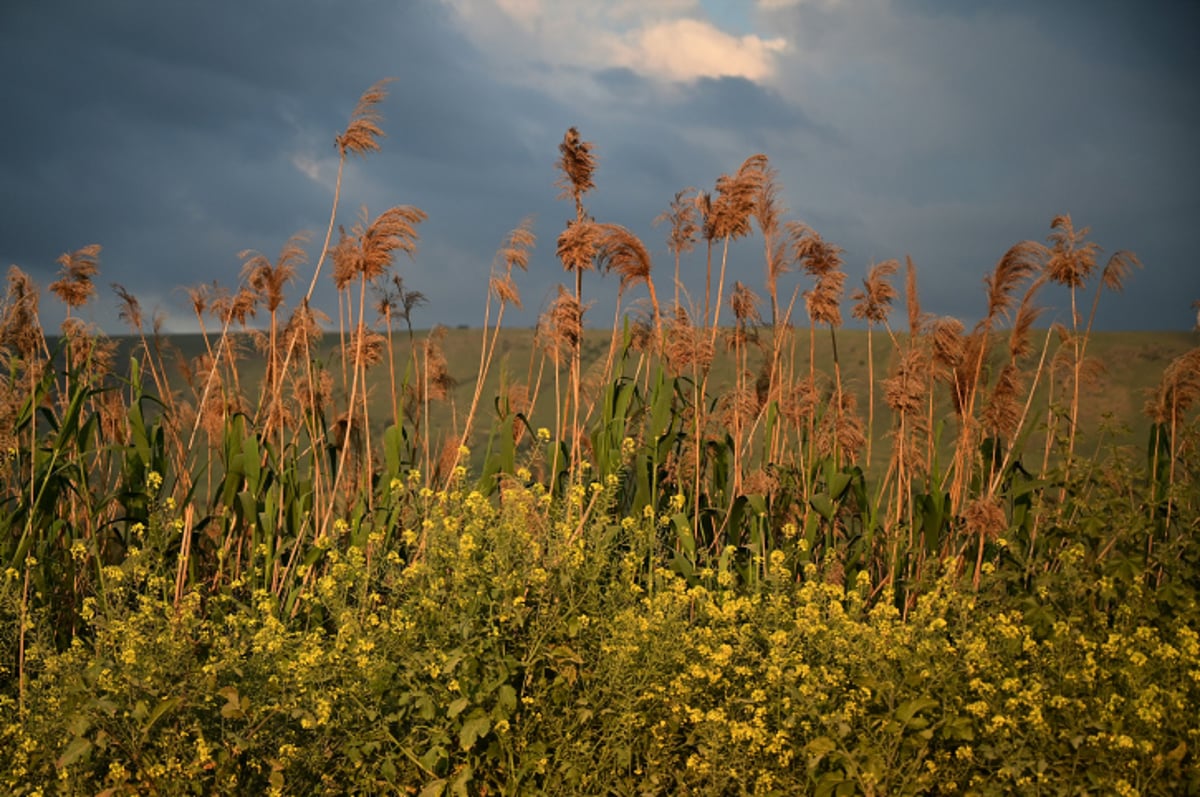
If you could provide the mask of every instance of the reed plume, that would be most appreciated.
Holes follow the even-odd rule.
[[[548,316],[551,347],[553,351],[576,351],[582,338],[584,308],[566,289],[559,285],[557,295],[550,305]]]
[[[99,255],[101,251],[101,244],[91,244],[73,252],[62,254],[57,261],[60,266],[60,278],[50,284],[49,288],[67,307],[68,318],[73,309],[83,306],[95,295],[96,289],[92,279],[99,271]]]
[[[372,283],[372,288],[377,297],[376,310],[384,319],[387,343],[387,356],[389,368],[389,380],[391,387],[391,401],[394,425],[400,426],[401,392],[397,386],[393,317],[398,317],[404,321],[407,331],[414,368],[418,368],[416,348],[412,345],[414,334],[412,323],[412,311],[417,307],[428,303],[425,295],[419,291],[406,289],[402,275],[392,274],[388,280],[377,280]]]
[[[592,175],[596,167],[596,159],[592,153],[593,145],[583,140],[577,128],[570,127],[559,146],[560,159],[555,164],[562,173],[556,184],[561,190],[559,198],[570,198],[574,201],[577,221],[583,220],[585,216],[582,200],[583,195],[595,187]]]
[[[558,254],[565,270],[574,271],[574,305],[570,307],[559,299],[557,303],[559,313],[573,316],[577,310],[580,330],[578,335],[572,335],[574,342],[570,367],[572,406],[572,440],[579,438],[580,385],[582,317],[584,309],[582,293],[582,273],[593,268],[601,233],[584,210],[583,196],[595,187],[593,176],[596,166],[596,159],[592,153],[593,145],[583,140],[577,128],[570,127],[559,146],[559,158],[555,164],[561,174],[556,183],[560,190],[559,198],[572,198],[575,208],[575,219],[568,223],[558,242]],[[572,469],[578,461],[578,447],[572,446]],[[573,322],[564,318],[556,323],[556,327],[570,326]]]
[[[890,314],[893,302],[899,294],[889,280],[899,269],[898,260],[890,259],[871,266],[861,288],[854,291],[850,298],[856,302],[851,311],[852,317],[867,321],[869,325],[886,323]]]
[[[991,330],[995,321],[1002,317],[1008,317],[1017,302],[1016,291],[1021,283],[1042,270],[1047,251],[1042,245],[1032,241],[1022,241],[1008,249],[991,273],[984,280],[988,299],[987,314],[983,322],[986,329]]]
[[[7,295],[0,325],[0,346],[13,349],[24,359],[27,367],[34,363],[39,352],[46,348],[38,317],[39,303],[39,291],[31,277],[16,265],[9,267]]]
[[[956,383],[958,405],[964,418],[973,418],[976,396],[978,395],[983,366],[990,348],[990,335],[999,320],[1010,316],[1017,303],[1016,293],[1021,283],[1042,269],[1047,251],[1041,244],[1030,241],[1022,241],[1008,249],[984,281],[988,301],[986,316],[977,324],[969,342],[972,357],[960,369]],[[968,423],[960,431],[960,445],[956,462],[959,467],[956,496],[965,488],[966,459],[974,443],[964,431],[974,427]]]
[[[794,235],[792,244],[794,257],[806,273],[815,278],[815,287],[804,295],[811,322],[840,326],[842,322],[840,303],[846,274],[841,271],[842,261],[842,248],[825,241],[815,230],[797,221],[792,227]]]
[[[119,298],[118,308],[118,317],[130,327],[131,331],[139,334],[143,329],[143,317],[140,304],[136,297],[120,284],[115,282],[110,285]]]
[[[352,426],[358,419],[360,401],[362,422],[369,423],[369,412],[365,389],[360,394],[360,386],[366,383],[366,368],[374,352],[364,350],[365,346],[374,345],[376,338],[369,334],[366,325],[366,296],[368,283],[380,279],[392,264],[396,252],[402,252],[411,258],[415,256],[419,239],[416,227],[428,217],[425,212],[413,206],[396,206],[386,210],[369,223],[367,209],[363,206],[358,220],[348,236],[343,230],[334,252],[335,266],[333,278],[340,297],[356,278],[359,285],[357,311],[349,310],[353,330],[350,341],[352,350],[348,358],[352,366],[346,422]],[[337,494],[338,480],[345,469],[346,448],[341,451],[342,462],[333,486],[333,493]],[[369,463],[372,457],[370,436],[366,434],[366,458]],[[378,336],[381,357],[384,338]],[[363,477],[370,475],[364,468]],[[343,352],[346,344],[343,336]]]
[[[334,138],[339,157],[329,221],[318,259],[303,299],[304,303],[310,303],[318,282],[326,257],[333,251],[330,246],[340,204],[341,187],[347,155],[352,154],[364,156],[381,148],[377,140],[385,135],[382,129],[382,116],[378,108],[387,96],[386,87],[393,78],[385,78],[372,85],[360,98],[351,114],[350,119],[344,131]],[[282,359],[281,371],[286,372],[294,351],[289,345]]]
[[[1074,289],[1082,286],[1095,268],[1099,248],[1097,244],[1085,240],[1090,228],[1085,227],[1077,231],[1074,227],[1069,213],[1054,217],[1051,223],[1052,231],[1048,237],[1050,243],[1049,254],[1045,267],[1048,278],[1055,283]]]
[[[639,238],[623,226],[615,224],[600,224],[596,258],[599,268],[605,272],[613,271],[619,275],[618,297],[632,285],[642,283],[647,287],[656,329],[661,325],[660,306],[652,277],[652,262],[649,252]]]
[[[855,302],[851,311],[852,317],[867,321],[868,404],[868,416],[866,440],[866,461],[869,467],[873,454],[875,390],[873,342],[873,329],[876,324],[887,325],[892,305],[898,294],[890,279],[899,269],[898,260],[890,259],[871,266],[861,288],[854,291],[850,298]]]
[[[1194,348],[1175,358],[1165,369],[1157,387],[1151,394],[1144,407],[1145,414],[1157,424],[1169,425],[1188,412],[1200,399],[1200,348]]]
[[[664,336],[663,350],[665,362],[669,372],[674,376],[680,376],[690,371],[697,373],[707,371],[716,352],[706,332],[693,324],[691,318],[686,309],[681,306],[675,308],[674,317],[667,323]]]
[[[249,250],[239,253],[239,258],[244,261],[242,275],[252,290],[256,291],[270,314],[274,316],[284,302],[284,290],[287,284],[294,280],[297,268],[305,262],[308,257],[302,245],[310,239],[308,232],[299,232],[290,237],[282,248],[274,265],[265,255]]]
[[[842,269],[842,249],[826,241],[813,229],[802,223],[794,223],[792,227],[794,256],[805,272],[816,279],[816,285],[804,294],[810,325],[810,379],[815,368],[815,328],[817,324],[825,324],[829,327],[835,375],[835,391],[834,412],[840,414],[843,403],[842,396],[842,382],[835,329],[842,324],[840,305],[846,276]]]
[[[382,129],[382,116],[379,110],[379,106],[387,96],[386,86],[395,78],[386,78],[377,82],[366,91],[361,96],[352,113],[348,124],[343,133],[337,136],[335,140],[339,153],[343,159],[348,154],[363,156],[381,149],[378,140],[386,135]]]
[[[756,208],[763,184],[768,178],[770,170],[767,157],[761,154],[755,154],[746,159],[733,176],[723,175],[716,181],[716,195],[704,220],[706,239],[723,241],[722,261],[717,286],[717,295],[713,312],[711,337],[714,343],[719,322],[725,276],[730,242],[745,236],[752,232],[751,219]]]
[[[668,249],[674,257],[675,262],[674,285],[674,305],[679,306],[681,289],[680,267],[682,254],[693,251],[700,228],[698,221],[699,210],[694,196],[688,200],[687,195],[695,192],[695,188],[686,188],[675,194],[667,210],[660,214],[653,222],[655,226],[665,222],[670,224],[667,240]]]
[[[780,221],[786,210],[779,198],[780,189],[776,169],[765,167],[758,186],[752,214],[757,221],[764,240],[764,256],[766,268],[766,283],[771,305],[771,326],[777,337],[781,326],[787,322],[779,316],[778,280],[794,266],[794,248],[790,245]]]
[[[907,320],[910,340],[919,336],[923,330],[925,318],[922,312],[917,285],[916,270],[911,257],[906,255],[905,289]]]
[[[270,317],[268,334],[265,347],[266,359],[266,373],[264,377],[264,390],[259,403],[259,411],[265,407],[271,417],[281,417],[280,411],[283,403],[282,374],[281,368],[283,355],[278,339],[278,313],[284,302],[284,289],[295,277],[297,267],[305,262],[308,257],[302,245],[308,240],[308,233],[300,232],[286,240],[274,265],[265,255],[249,250],[238,253],[243,262],[242,277],[251,289],[257,293],[260,301],[265,305]],[[269,423],[264,435],[273,428]]]
[[[567,225],[557,240],[556,254],[563,266],[564,271],[573,272],[578,277],[582,272],[594,269],[602,234],[600,225],[593,221],[585,219],[568,221]],[[580,298],[578,290],[575,298]]]

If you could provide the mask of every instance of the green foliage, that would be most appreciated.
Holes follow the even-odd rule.
[[[406,792],[453,793],[984,793],[1078,788],[1166,794],[1197,789],[1195,751],[1200,743],[1200,645],[1194,577],[1164,562],[1163,586],[1127,578],[1087,535],[1055,552],[1052,575],[1022,590],[1020,572],[1004,563],[1016,540],[1002,539],[978,593],[963,587],[960,563],[948,559],[905,612],[872,599],[874,585],[865,570],[846,586],[824,580],[811,561],[795,573],[783,548],[770,550],[752,582],[733,569],[689,580],[667,568],[644,570],[645,534],[661,517],[613,522],[618,489],[610,479],[553,502],[543,488],[504,483],[500,503],[463,486],[426,494],[424,517],[386,541],[379,532],[355,544],[349,534],[326,542],[320,565],[300,567],[310,586],[292,614],[260,583],[271,558],[257,556],[245,577],[214,593],[195,587],[176,605],[170,596],[174,562],[135,540],[122,564],[103,567],[106,601],[84,600],[81,631],[66,649],[56,649],[51,628],[34,621],[26,656],[29,684],[20,710],[11,669],[4,669],[6,721],[0,734],[5,789],[18,795],[52,783],[64,793]],[[1,592],[8,623],[15,619],[23,579],[11,569]],[[153,515],[145,539],[154,538],[167,518]]]

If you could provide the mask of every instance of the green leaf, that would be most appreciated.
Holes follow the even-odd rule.
[[[244,718],[245,714],[245,709],[249,707],[249,700],[240,698],[238,691],[235,686],[228,686],[219,690],[217,694],[225,698],[227,703],[219,710],[223,718],[230,719],[237,719]]]
[[[853,479],[853,474],[838,471],[840,472],[831,472],[827,474],[827,488],[830,495],[836,500],[840,500],[849,488]]]
[[[401,429],[395,425],[389,425],[384,432],[384,451],[386,468],[389,475],[394,477],[400,474],[402,459],[402,446],[403,442]]]
[[[457,797],[468,797],[469,794],[468,787],[473,776],[473,768],[468,765],[462,769],[456,777],[451,785],[451,793]]]
[[[469,751],[476,741],[486,735],[490,731],[491,721],[489,717],[477,708],[464,723],[459,733],[459,741],[462,751]]]
[[[59,769],[69,766],[88,754],[92,749],[92,743],[89,739],[81,737],[75,737],[56,761],[56,767]]]
[[[181,698],[175,697],[162,699],[150,713],[141,730],[142,735],[145,736],[153,726],[163,715],[177,707],[181,702]]]
[[[826,756],[837,749],[837,745],[834,740],[826,736],[821,736],[813,739],[805,745],[805,750],[808,755],[808,769],[811,771],[815,770]]]
[[[813,509],[819,513],[825,520],[832,522],[834,516],[836,512],[836,505],[830,496],[826,493],[820,493],[815,495],[810,499],[810,503]]]
[[[448,782],[444,779],[438,779],[431,782],[424,787],[420,793],[419,797],[441,797]]]
[[[895,713],[896,718],[905,725],[909,725],[917,714],[927,709],[935,707],[939,705],[938,701],[927,697],[921,697],[906,701],[899,706]]]
[[[456,717],[464,711],[469,706],[470,702],[468,698],[464,697],[455,700],[450,703],[447,710],[447,716],[452,719]]]
[[[245,471],[248,488],[256,492],[260,488],[261,474],[260,454],[257,439],[251,435],[244,438],[242,442],[243,466]]]
[[[516,691],[511,685],[506,683],[499,688],[497,695],[497,705],[507,714],[511,714],[515,709],[517,705],[517,695]]]

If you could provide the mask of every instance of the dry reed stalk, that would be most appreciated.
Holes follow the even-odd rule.
[[[144,321],[140,305],[136,297],[118,283],[112,283],[111,287],[119,298],[118,315],[140,339],[143,351],[147,356],[145,361],[160,396],[169,406],[170,398],[166,385],[165,375],[161,375],[153,357],[149,356],[151,348],[145,334]]]
[[[335,254],[334,281],[340,295],[357,279],[359,288],[356,315],[350,316],[355,329],[351,337],[351,356],[352,374],[348,402],[347,423],[354,424],[358,403],[362,402],[363,424],[370,424],[365,391],[360,395],[360,384],[366,384],[366,368],[382,359],[384,339],[366,328],[366,301],[367,283],[383,276],[393,262],[396,252],[407,254],[410,258],[415,256],[419,239],[416,227],[427,218],[425,212],[413,206],[396,206],[386,210],[369,223],[365,206],[349,237],[343,232]],[[369,481],[363,485],[369,508],[374,496],[369,484],[371,452],[369,435],[367,435],[367,467],[363,469],[363,477]],[[339,467],[331,489],[336,495],[348,450],[344,447],[342,455],[343,464]],[[326,533],[326,526],[321,526],[321,533]]]
[[[335,137],[335,145],[339,154],[339,163],[335,183],[331,214],[321,252],[304,299],[311,302],[325,258],[329,251],[339,203],[342,178],[347,155],[352,154],[362,156],[380,150],[378,139],[386,135],[381,127],[382,117],[379,111],[379,106],[387,96],[386,85],[395,78],[385,78],[372,85],[360,98],[352,112],[349,122],[343,133]]]
[[[1047,250],[1040,244],[1030,241],[1022,241],[1009,248],[989,275],[984,279],[988,300],[986,315],[976,326],[967,343],[970,350],[956,377],[956,401],[962,421],[954,462],[954,480],[951,492],[953,510],[957,513],[962,507],[972,468],[970,463],[976,451],[974,432],[976,428],[975,405],[982,379],[983,365],[990,351],[990,335],[999,321],[1010,316],[1017,303],[1016,292],[1020,284],[1042,270]]]
[[[705,302],[703,319],[706,325],[711,309],[712,255],[715,231],[711,221],[713,211],[713,203],[711,193],[704,191],[698,191],[693,201],[699,217],[700,225],[700,233],[704,238],[706,246]]]
[[[574,271],[574,297],[581,325],[583,308],[582,289],[582,273],[594,267],[595,248],[599,234],[583,206],[583,195],[595,187],[593,176],[597,163],[592,151],[594,145],[583,140],[577,128],[570,127],[559,146],[560,156],[555,165],[562,174],[555,183],[560,189],[559,198],[572,198],[577,214],[558,239],[558,253],[564,269]],[[580,404],[580,337],[576,336],[571,360],[572,440],[578,436]],[[573,447],[571,465],[573,474],[578,461],[577,455]]]
[[[373,283],[373,288],[377,294],[376,311],[383,317],[386,331],[389,373],[390,395],[393,423],[398,428],[401,424],[401,395],[396,378],[393,316],[398,316],[405,321],[408,331],[411,353],[415,356],[415,349],[412,345],[413,336],[411,313],[414,308],[427,302],[425,296],[419,291],[409,291],[405,289],[402,275],[391,274],[389,280],[383,280]]]
[[[1068,287],[1071,300],[1071,346],[1073,354],[1073,393],[1068,424],[1068,452],[1065,466],[1064,483],[1069,477],[1077,428],[1079,399],[1079,371],[1085,344],[1080,336],[1081,321],[1076,302],[1077,289],[1082,288],[1095,267],[1099,248],[1097,244],[1085,240],[1089,228],[1075,230],[1069,213],[1057,216],[1052,220],[1045,266],[1046,277],[1054,283]]]
[[[739,281],[735,281],[729,299],[730,307],[735,319],[735,327],[727,334],[726,345],[734,351],[736,412],[730,425],[734,433],[734,494],[739,493],[742,476],[742,465],[743,451],[749,448],[749,440],[744,433],[746,416],[757,419],[763,406],[758,385],[751,386],[747,378],[750,374],[747,357],[748,345],[759,343],[757,327],[762,321],[759,307],[761,300],[751,289]]]
[[[1175,358],[1166,368],[1158,386],[1152,393],[1145,406],[1145,413],[1156,423],[1155,436],[1159,435],[1162,427],[1167,427],[1168,441],[1168,496],[1170,487],[1175,483],[1176,462],[1180,446],[1178,438],[1178,427],[1182,418],[1200,399],[1200,347],[1196,347]],[[1152,474],[1157,475],[1159,466],[1159,441],[1155,438],[1153,446]],[[1168,497],[1165,525],[1169,526],[1174,502]]]
[[[499,274],[494,262],[485,305],[483,336],[480,351],[480,363],[470,407],[465,420],[462,435],[463,441],[469,441],[473,421],[494,354],[506,307],[511,303],[521,308],[521,298],[512,277],[514,267],[526,272],[532,250],[536,243],[536,237],[532,231],[533,217],[526,217],[518,226],[508,234],[496,257],[503,265],[503,271]],[[498,304],[497,317],[489,338],[490,313],[493,297]],[[450,471],[458,465],[457,455]]]
[[[643,282],[647,287],[653,315],[654,333],[657,338],[661,330],[661,313],[656,291],[651,275],[652,265],[649,253],[640,240],[624,227],[614,224],[596,224],[597,234],[594,256],[597,264],[602,272],[616,271],[620,278],[609,347],[603,371],[607,375],[612,366],[621,329],[620,318],[621,303],[626,290],[632,285]],[[590,409],[584,423],[590,416]]]
[[[1031,384],[1026,394],[1026,400],[1019,419],[1016,425],[1017,430],[1024,428],[1035,395],[1043,372],[1053,330],[1049,329],[1047,333],[1042,346],[1038,364]],[[998,489],[999,485],[1016,449],[1017,440],[1015,435],[1010,440],[1003,459],[992,480],[989,490],[992,494]],[[1036,520],[1030,536],[1030,553],[1032,554],[1033,544],[1036,539]],[[1047,468],[1043,467],[1043,473]]]
[[[656,217],[653,223],[656,227],[660,223],[667,222],[671,225],[667,238],[668,249],[674,257],[675,264],[674,281],[674,306],[680,306],[681,281],[680,268],[682,254],[690,252],[694,249],[697,235],[701,229],[698,220],[699,209],[694,197],[688,200],[686,195],[695,193],[695,189],[690,187],[676,193],[667,210]]]
[[[560,285],[557,296],[548,309],[547,342],[554,355],[556,382],[556,405],[562,408],[556,419],[558,423],[557,440],[574,439],[578,428],[581,390],[580,353],[583,330],[583,314],[585,309],[574,296]],[[569,354],[569,406],[563,405],[557,381],[561,354],[564,350]],[[572,448],[570,466],[573,475],[578,462],[578,451]],[[569,434],[565,426],[567,418],[571,418]]]
[[[350,119],[344,131],[334,138],[339,155],[329,222],[320,253],[302,303],[310,304],[326,258],[333,251],[330,247],[339,207],[342,181],[347,156],[351,154],[361,156],[380,150],[379,139],[385,135],[381,125],[382,121],[379,106],[387,96],[386,87],[394,78],[386,78],[377,82],[362,94],[351,114]],[[295,349],[290,344],[282,359],[281,371],[286,373]]]
[[[262,435],[268,438],[273,428],[272,419],[283,415],[282,358],[278,337],[278,313],[283,304],[285,286],[294,280],[297,268],[308,259],[302,245],[308,240],[308,233],[301,232],[293,235],[282,247],[275,265],[264,255],[249,250],[238,253],[243,262],[242,277],[266,307],[270,317],[268,336],[265,348],[266,359],[265,388],[262,392],[255,413],[255,424],[259,422],[260,411],[266,411],[268,419]],[[283,448],[283,426],[279,425],[281,451]]]
[[[733,176],[723,175],[718,179],[715,186],[717,194],[705,219],[706,237],[723,240],[722,260],[717,285],[717,294],[713,314],[710,338],[714,347],[719,322],[730,241],[746,236],[751,232],[751,218],[756,208],[758,198],[770,170],[766,156],[761,154],[755,154],[746,159]]]
[[[871,266],[863,283],[863,288],[852,293],[850,298],[855,301],[851,313],[853,317],[867,322],[868,400],[868,417],[866,441],[866,464],[868,470],[872,459],[874,430],[875,382],[874,372],[873,327],[877,324],[886,324],[894,301],[898,294],[889,280],[899,269],[899,261],[892,259]]]
[[[835,328],[842,324],[840,305],[846,274],[841,270],[842,263],[841,248],[825,241],[815,230],[801,223],[794,223],[792,227],[793,255],[804,271],[817,280],[814,288],[804,294],[805,303],[810,322],[810,379],[815,369],[815,329],[818,324],[827,324],[829,329],[834,366],[835,379],[833,404],[835,415],[841,412],[843,391]],[[816,428],[810,430],[810,440],[816,441]]]
[[[1032,326],[1044,310],[1034,303],[1034,298],[1045,281],[1044,275],[1031,283],[1017,309],[1010,333],[1008,349],[1008,361],[1001,369],[983,414],[984,428],[998,438],[1015,442],[1020,423],[1019,397],[1024,388],[1024,381],[1017,363],[1032,351],[1031,334]]]
[[[764,240],[764,257],[766,269],[766,283],[771,304],[771,327],[777,331],[782,320],[779,315],[778,280],[794,266],[794,249],[785,229],[781,228],[781,219],[786,210],[779,198],[780,187],[777,183],[777,171],[769,167],[764,169],[754,201],[752,214],[757,221]]]
[[[1008,519],[994,496],[981,496],[968,505],[964,513],[964,520],[967,532],[976,535],[978,543],[976,561],[973,578],[973,588],[978,591],[980,584],[984,546],[987,541],[995,539],[1008,528]]]
[[[840,324],[840,293],[845,276],[840,270],[842,264],[841,249],[827,242],[814,230],[801,222],[792,222],[790,226],[792,235],[793,256],[807,274],[817,281],[815,288],[803,294],[810,322],[810,343],[809,362],[811,379],[815,371],[815,324],[820,323]],[[834,277],[822,285],[822,280],[840,273],[841,279]]]
[[[1121,250],[1116,252],[1110,257],[1101,273],[1101,278],[1096,288],[1091,309],[1080,342],[1077,358],[1077,368],[1083,368],[1086,361],[1086,351],[1099,303],[1101,291],[1105,289],[1115,293],[1122,293],[1125,280],[1134,269],[1139,269],[1143,266],[1136,255],[1131,252]],[[1076,391],[1073,398],[1074,417],[1072,421],[1072,433],[1068,444],[1069,460],[1074,448],[1074,434],[1079,403],[1078,386],[1082,380],[1082,374],[1077,372],[1075,378]]]

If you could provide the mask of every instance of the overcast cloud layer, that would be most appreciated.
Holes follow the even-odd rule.
[[[519,279],[526,309],[511,321],[531,325],[564,275],[554,256],[554,240],[574,208],[555,197],[557,145],[572,124],[593,144],[600,163],[587,207],[597,220],[624,224],[643,237],[655,257],[660,293],[668,296],[673,263],[654,219],[682,187],[707,188],[753,153],[764,152],[778,171],[789,212],[844,248],[851,286],[872,262],[911,254],[917,265],[924,309],[973,321],[983,311],[982,279],[1011,243],[1044,238],[1054,215],[1067,212],[1108,253],[1132,249],[1145,264],[1122,296],[1103,299],[1099,324],[1114,329],[1189,329],[1200,287],[1194,240],[1200,213],[1200,112],[1193,4],[1097,2],[943,2],[936,0],[590,0],[328,0],[15,2],[0,9],[0,103],[6,121],[0,157],[0,265],[18,264],[44,288],[55,278],[59,253],[101,243],[101,285],[119,281],[177,332],[196,328],[182,287],[213,281],[236,286],[244,248],[274,255],[293,232],[311,230],[310,261],[315,263],[328,218],[337,161],[333,143],[364,88],[391,75],[382,152],[349,164],[339,219],[350,225],[364,204],[372,216],[394,204],[414,204],[428,212],[417,259],[396,261],[396,271],[431,300],[413,323],[481,324],[489,265],[506,232],[534,213],[539,243],[529,274]],[[730,279],[762,285],[761,241],[756,237],[733,247]],[[617,281],[589,274],[590,322],[607,325]],[[82,314],[110,332],[121,331],[112,294],[106,290]],[[690,289],[702,296],[703,255],[697,251],[683,263]],[[41,318],[52,329],[64,314],[54,297],[45,297]],[[1048,292],[1052,318],[1066,320],[1064,296]],[[316,303],[335,308],[332,286],[324,279]],[[301,296],[310,274],[302,273],[289,298]]]

